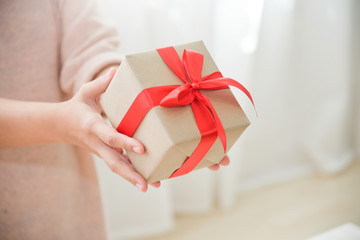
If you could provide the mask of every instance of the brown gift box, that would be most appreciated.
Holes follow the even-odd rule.
[[[168,178],[174,171],[178,169],[191,154],[200,142],[201,137],[190,105],[178,107],[164,107],[158,106],[149,111],[132,136],[144,144],[146,150],[144,154],[138,154],[131,152],[127,152],[135,169],[150,183]],[[109,120],[115,129],[118,125],[136,97],[143,89],[158,86],[184,84],[173,72],[162,59],[156,50],[152,51],[124,56],[123,60],[108,88],[101,98],[101,104]],[[202,94],[208,97],[213,105],[225,129],[227,142],[227,152],[250,123],[229,88],[220,90],[200,90]],[[191,49],[204,55],[204,62],[202,72],[202,76],[219,71],[202,41],[174,46],[181,60],[184,49]],[[218,163],[225,155],[219,136],[213,146],[195,169],[203,168]]]

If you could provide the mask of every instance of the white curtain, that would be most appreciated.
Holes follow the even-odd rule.
[[[357,42],[360,28],[356,11],[360,11],[359,4],[354,0],[255,0],[251,1],[239,0],[151,0],[107,0],[102,2],[110,18],[115,22],[122,40],[121,51],[126,54],[203,39],[223,74],[238,80],[246,86],[253,94],[259,117],[255,116],[254,111],[246,98],[234,90],[235,95],[245,110],[252,124],[229,153],[232,160],[231,166],[214,173],[204,169],[180,178],[163,182],[161,189],[152,189],[146,194],[139,192],[119,177],[111,173],[100,160],[96,159],[109,235],[109,239],[126,239],[169,231],[174,227],[173,217],[175,213],[198,213],[210,211],[217,202],[222,208],[230,208],[239,194],[255,188],[309,174],[315,171],[326,174],[337,172],[347,167],[355,157],[355,139],[360,139],[360,128],[355,116],[360,116],[358,101],[359,89],[359,48]]]
[[[353,96],[359,94],[359,90],[355,85],[353,62],[355,50],[353,39],[353,33],[355,21],[353,8],[356,2],[339,0],[329,1],[318,0],[314,1],[266,1],[257,52],[254,57],[251,82],[261,120],[256,123],[256,127],[250,128],[243,140],[241,155],[243,165],[241,169],[242,173],[240,177],[242,190],[273,181],[278,181],[306,174],[316,170],[321,173],[330,174],[345,169],[354,158],[355,149],[351,134],[355,129],[353,112],[356,106]]]

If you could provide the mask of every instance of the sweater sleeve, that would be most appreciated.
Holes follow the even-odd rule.
[[[96,0],[64,0],[60,2],[60,16],[61,20],[60,33],[61,38],[60,43],[60,87],[65,94],[74,95],[83,83],[90,81],[101,71],[111,65],[120,65],[121,59],[118,49],[119,41],[116,29],[107,22],[106,16],[102,15],[99,10],[99,6]]]

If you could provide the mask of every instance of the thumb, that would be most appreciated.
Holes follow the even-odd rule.
[[[116,72],[116,68],[112,67],[107,71],[105,75],[98,78],[86,84],[86,92],[88,96],[96,96],[100,95],[105,92],[105,91],[109,85],[114,76]]]

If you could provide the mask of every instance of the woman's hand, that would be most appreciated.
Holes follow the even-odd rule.
[[[108,125],[101,116],[102,109],[99,101],[102,93],[106,90],[117,69],[113,68],[108,71],[106,75],[85,84],[81,88],[73,98],[60,104],[58,115],[59,120],[58,130],[62,136],[62,141],[70,143],[84,148],[95,154],[99,157],[104,160],[110,169],[134,185],[142,191],[147,191],[147,184],[145,180],[134,168],[123,150],[135,152],[139,154],[144,153],[144,146],[137,140],[117,132],[114,128]],[[160,181],[151,185],[155,187],[160,187]]]

